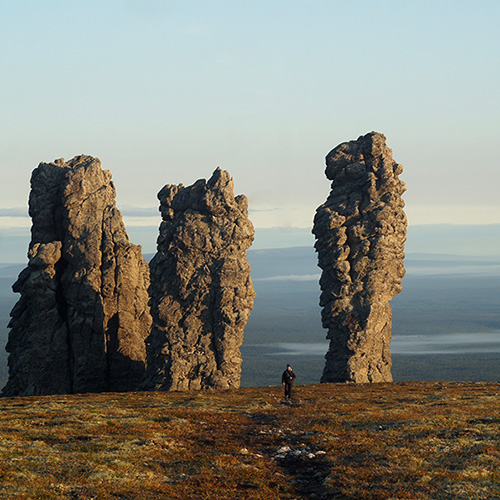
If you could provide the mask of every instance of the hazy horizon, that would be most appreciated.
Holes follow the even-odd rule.
[[[476,225],[429,224],[409,226],[405,250],[407,254],[437,254],[479,257],[500,257],[500,224]],[[313,247],[315,240],[310,228],[282,227],[275,228],[256,228],[255,240],[250,250],[272,249],[302,247]],[[18,227],[16,228],[0,229],[0,264],[15,264],[22,263],[27,261],[26,253],[31,236],[29,227]],[[158,233],[158,226],[131,226],[126,228],[131,242],[142,246],[143,254],[154,254],[156,250],[156,240]]]

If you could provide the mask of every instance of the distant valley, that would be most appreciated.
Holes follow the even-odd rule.
[[[391,347],[393,355],[393,376],[396,381],[415,380],[500,380],[500,258],[476,258],[450,255],[410,254],[405,261],[407,273],[403,281],[403,292],[393,299],[393,341]],[[323,357],[328,346],[320,320],[318,270],[314,250],[306,247],[286,249],[250,251],[249,256],[257,296],[254,308],[246,329],[243,349],[243,385],[263,385],[277,383],[280,368],[288,362],[293,364],[305,384],[319,381],[324,365]]]
[[[391,347],[393,355],[393,374],[395,381],[418,380],[463,380],[500,381],[500,258],[415,253],[407,256],[405,263],[407,274],[403,281],[403,292],[393,299],[393,341]],[[316,254],[311,247],[251,250],[248,253],[256,295],[255,305],[246,328],[243,347],[242,387],[277,385],[285,363],[291,363],[298,374],[298,383],[314,383],[319,381],[324,363],[323,357],[329,345],[320,322],[319,293],[319,269],[316,264]],[[7,340],[9,313],[19,296],[10,290],[24,264],[5,264],[0,267],[0,384],[4,386],[7,376],[7,354],[4,349]]]

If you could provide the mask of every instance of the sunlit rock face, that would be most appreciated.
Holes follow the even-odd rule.
[[[146,363],[145,340],[150,331],[151,319],[148,303],[149,269],[141,254],[141,248],[129,242],[120,213],[115,205],[115,190],[109,170],[102,170],[98,159],[88,156],[79,156],[67,162],[61,159],[50,163],[42,163],[32,172],[29,211],[32,221],[28,266],[22,271],[12,289],[22,295],[11,312],[10,331],[7,349],[9,353],[9,379],[1,395],[12,396],[134,390],[142,379]]]
[[[227,172],[217,169],[207,183],[203,178],[187,188],[182,185],[166,185],[158,194],[162,219],[156,254],[150,263],[151,277],[151,308],[154,324],[148,343],[148,367],[142,388],[149,390],[225,389],[239,387],[241,374],[241,358],[240,349],[243,339],[243,332],[252,308],[255,295],[250,276],[250,267],[245,253],[254,239],[254,228],[248,217],[248,203],[245,196],[234,197],[232,180]]]
[[[398,178],[404,168],[393,160],[391,149],[387,147],[385,135],[372,132],[353,141],[342,143],[330,152],[326,158],[326,177],[332,181],[330,193],[325,203],[318,208],[314,220],[313,234],[317,237],[315,246],[322,275],[320,280],[323,327],[328,329],[327,337],[330,341],[321,382],[392,382],[390,349],[392,316],[390,300],[402,290],[401,281],[404,275],[404,247],[407,223],[402,196],[406,185]]]

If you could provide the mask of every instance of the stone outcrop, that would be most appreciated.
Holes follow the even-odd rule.
[[[149,270],[141,254],[141,248],[129,242],[120,214],[115,205],[115,191],[110,172],[101,169],[100,160],[87,156],[79,156],[68,162],[61,160],[39,165],[32,173],[29,208],[32,224],[28,266],[22,271],[12,289],[22,295],[11,312],[10,333],[7,348],[9,354],[9,380],[1,395],[10,396],[133,390],[143,377],[146,362],[145,339],[150,332],[151,322],[148,303]]]
[[[320,281],[323,326],[328,329],[327,338],[331,341],[321,382],[392,382],[390,349],[392,313],[389,301],[402,290],[401,281],[405,273],[403,260],[407,224],[402,197],[406,185],[397,177],[402,173],[403,167],[394,161],[383,134],[372,132],[353,141],[340,144],[326,156],[326,177],[332,181],[331,192],[326,202],[317,209],[314,221],[315,247],[318,253],[318,263],[323,271]]]
[[[243,331],[252,308],[255,295],[250,276],[250,269],[245,251],[251,246],[254,235],[253,225],[248,218],[248,203],[245,195],[234,197],[232,180],[227,172],[217,169],[207,183],[203,178],[187,188],[182,185],[166,185],[158,194],[162,219],[156,254],[150,263],[151,285],[150,290],[151,308],[154,324],[151,335],[147,341],[148,367],[142,388],[149,390],[225,389],[240,387],[241,359],[240,349],[243,339]]]

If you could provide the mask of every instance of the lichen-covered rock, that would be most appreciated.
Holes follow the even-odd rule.
[[[9,380],[1,395],[10,396],[132,390],[140,383],[145,369],[145,339],[150,332],[151,320],[148,303],[149,270],[139,247],[129,242],[120,214],[115,205],[115,191],[110,172],[102,170],[98,159],[87,156],[79,156],[66,163],[63,159],[46,164],[42,163],[32,173],[29,206],[32,224],[28,267],[23,270],[12,289],[22,295],[11,312],[10,333],[7,348],[9,354]]]
[[[227,172],[217,169],[208,182],[202,179],[187,188],[182,185],[166,185],[158,194],[162,219],[156,254],[150,263],[151,283],[151,308],[154,324],[148,343],[148,367],[142,388],[149,390],[223,389],[240,387],[241,359],[240,349],[243,339],[243,331],[253,306],[254,293],[246,251],[252,244],[255,229],[248,218],[248,203],[245,195],[234,197],[232,180]]]
[[[330,152],[326,158],[326,177],[332,181],[331,192],[326,202],[317,209],[314,221],[315,247],[318,253],[318,263],[323,271],[320,281],[323,326],[328,329],[327,337],[331,341],[321,382],[392,382],[390,349],[392,313],[389,301],[402,290],[401,281],[405,273],[403,261],[407,224],[402,197],[406,185],[397,177],[402,173],[403,167],[394,161],[383,134],[372,132],[353,141],[342,143]]]

